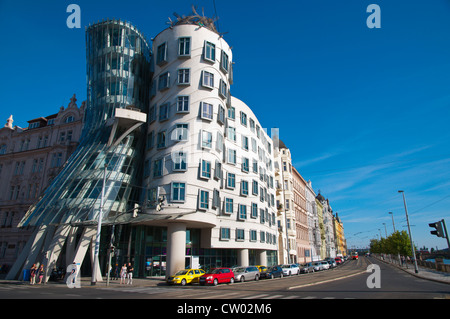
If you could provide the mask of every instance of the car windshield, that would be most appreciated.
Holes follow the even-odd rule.
[[[243,272],[247,269],[243,267],[236,267],[238,268],[234,268],[233,271],[234,272],[238,272],[236,273]]]
[[[181,276],[179,275],[184,275],[190,270],[182,270],[178,272],[174,275]]]
[[[277,267],[275,266],[273,267],[269,267],[268,269],[269,271],[273,271],[277,270]]]
[[[281,266],[283,268],[290,268],[290,265],[286,264]]]
[[[215,274],[217,274],[222,273],[222,269],[215,269],[210,273]]]

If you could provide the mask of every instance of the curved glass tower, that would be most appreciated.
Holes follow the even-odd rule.
[[[30,208],[19,226],[31,226],[77,224],[90,223],[98,218],[104,177],[105,183],[103,214],[103,222],[113,222],[118,215],[133,208],[139,197],[139,190],[135,187],[140,184],[140,161],[145,131],[146,111],[149,101],[150,80],[152,76],[150,68],[151,51],[146,39],[138,30],[127,22],[116,20],[106,20],[90,26],[86,30],[88,99],[83,130],[80,145],[70,158],[65,166],[46,191],[38,203]]]

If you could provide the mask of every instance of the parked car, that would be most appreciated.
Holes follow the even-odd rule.
[[[335,260],[336,264],[339,265],[343,263],[342,259],[340,257],[336,257]]]
[[[330,268],[333,268],[337,266],[336,262],[334,262],[336,261],[331,259],[326,261],[328,262]]]
[[[326,270],[330,268],[330,266],[327,261],[321,261],[321,263],[323,267],[324,270]]]
[[[300,270],[297,264],[283,264],[285,265],[281,265],[281,267],[283,271],[284,275],[290,276],[296,274],[294,275],[298,275],[300,272]]]
[[[315,270],[312,262],[307,263],[301,264],[299,268],[300,268],[300,273],[307,273],[314,272]]]
[[[183,286],[190,283],[198,283],[201,276],[205,274],[205,271],[201,269],[185,269],[178,271],[175,275],[167,277],[167,283],[170,284],[180,284]]]
[[[239,267],[233,268],[233,270],[235,281],[238,281],[243,282],[247,280],[259,280],[260,276],[260,273],[257,267],[253,266],[248,266],[246,267]]]
[[[229,268],[216,268],[209,273],[202,275],[199,280],[200,285],[210,284],[217,285],[220,283],[234,283],[234,275],[233,271]]]
[[[319,271],[324,270],[324,268],[321,262],[317,261],[315,262],[313,262],[314,271]]]
[[[274,266],[267,268],[267,270],[266,271],[261,273],[261,278],[267,278],[272,279],[278,277],[282,278],[283,276],[284,278],[283,269],[279,266]]]

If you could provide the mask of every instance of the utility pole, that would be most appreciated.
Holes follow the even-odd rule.
[[[407,223],[409,234],[411,245],[412,252],[413,256],[415,269],[415,273],[416,273],[420,272],[418,270],[417,262],[416,258],[414,245],[410,227],[408,215],[406,203],[404,192],[403,190],[400,190],[397,192],[402,193],[406,216]]]

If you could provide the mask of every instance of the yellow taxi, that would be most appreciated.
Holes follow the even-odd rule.
[[[255,267],[257,267],[260,273],[265,272],[267,271],[267,267],[262,265],[258,265]]]
[[[185,269],[179,271],[174,275],[167,278],[167,283],[170,284],[180,284],[183,286],[189,283],[198,283],[201,276],[205,274],[205,271],[201,269]]]

